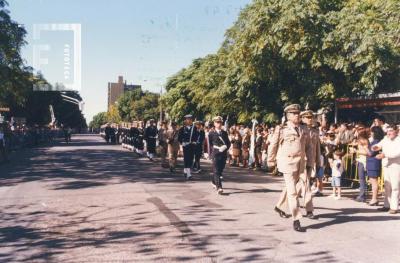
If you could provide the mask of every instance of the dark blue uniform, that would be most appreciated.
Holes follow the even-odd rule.
[[[156,152],[156,143],[158,132],[157,127],[152,125],[148,127],[147,127],[144,134],[145,139],[147,143],[147,152],[150,154],[155,154]]]
[[[134,127],[131,127],[129,131],[129,135],[128,144],[129,144],[134,147],[137,148],[137,145],[136,140],[139,133],[138,128]]]
[[[217,131],[216,130],[209,133],[209,141],[210,147],[212,151],[213,169],[213,176],[212,181],[215,186],[222,189],[222,173],[225,167],[226,162],[227,158],[227,152],[231,145],[227,132],[223,130]],[[226,147],[225,151],[220,152],[218,148],[225,145]]]
[[[104,131],[105,133],[105,139],[108,144],[110,141],[111,128],[110,126],[106,126]]]
[[[137,128],[137,136],[135,140],[136,146],[136,148],[140,151],[143,151],[144,149],[144,141],[143,143],[144,136],[144,132],[142,128]],[[140,153],[142,152],[138,152]]]
[[[191,168],[193,164],[195,146],[198,139],[199,133],[196,127],[194,125],[192,126],[185,126],[180,128],[178,134],[178,140],[180,144],[181,144],[183,148],[184,162],[184,168]]]
[[[200,130],[199,133],[198,139],[195,145],[195,159],[194,163],[193,168],[199,171],[200,169],[200,160],[203,153],[203,147],[205,138],[205,134],[204,130]]]

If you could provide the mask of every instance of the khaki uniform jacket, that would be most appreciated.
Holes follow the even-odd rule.
[[[175,149],[179,149],[180,147],[180,145],[178,139],[178,135],[179,131],[178,130],[172,131],[174,130],[170,129],[168,130],[167,130],[165,135],[167,141],[169,145]]]
[[[319,130],[315,128],[308,128],[310,136],[310,145],[311,149],[310,156],[310,161],[308,162],[307,163],[312,167],[320,166],[320,157],[321,151],[320,145]]]
[[[271,143],[268,150],[268,166],[273,166],[277,165],[278,171],[282,173],[304,172],[306,165],[311,167],[311,154],[312,148],[310,144],[310,137],[308,128],[302,125],[298,126],[299,134],[296,131],[294,125],[288,124],[282,127],[278,126],[275,130],[273,137],[271,139]]]
[[[158,137],[160,144],[160,145],[165,146],[167,142],[167,130],[163,128],[160,128],[158,132]]]

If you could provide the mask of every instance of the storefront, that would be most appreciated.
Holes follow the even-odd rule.
[[[357,122],[370,123],[372,119],[379,115],[384,117],[387,123],[394,124],[400,123],[400,92],[396,93],[388,94],[381,94],[373,96],[368,97],[348,98],[342,98],[336,99],[335,104],[335,122]]]

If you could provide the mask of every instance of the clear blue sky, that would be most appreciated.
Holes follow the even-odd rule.
[[[86,104],[84,113],[88,123],[94,114],[101,111],[106,111],[107,99],[107,83],[116,81],[118,75],[123,75],[128,82],[142,85],[144,89],[156,92],[160,91],[160,85],[164,85],[167,77],[187,66],[194,59],[216,51],[223,40],[225,31],[235,22],[240,10],[252,0],[117,0],[110,1],[101,0],[8,0],[11,17],[19,23],[24,25],[28,33],[27,39],[28,45],[23,48],[23,55],[29,65],[33,65],[33,44],[39,42],[33,39],[32,33],[34,24],[58,23],[76,23],[81,24],[82,34],[82,88],[80,92]],[[53,50],[50,54],[48,67],[43,70],[44,75],[51,82],[58,78],[53,61],[63,59],[63,54]],[[46,37],[52,41],[67,42],[72,37],[67,34],[60,34]]]

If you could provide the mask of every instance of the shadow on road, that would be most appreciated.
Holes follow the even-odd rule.
[[[108,145],[102,141],[89,141],[82,139],[73,139],[72,143],[56,143],[55,148],[64,147],[56,151],[46,148],[39,148],[29,152],[25,152],[23,156],[19,156],[20,160],[1,167],[3,171],[0,177],[2,185],[9,186],[24,182],[28,182],[37,180],[56,179],[66,179],[66,181],[60,181],[54,190],[61,189],[78,189],[102,186],[108,183],[112,180],[118,179],[120,183],[133,182],[139,182],[152,184],[157,183],[180,182],[185,181],[181,171],[182,165],[178,165],[178,172],[172,175],[168,169],[162,169],[159,162],[152,162],[145,158],[141,158],[135,153],[120,150],[120,146],[115,145],[113,146]],[[228,168],[225,174],[227,180],[240,183],[263,184],[270,182],[273,178],[267,176],[261,172],[244,175],[242,174],[248,170],[235,168],[231,169]],[[210,169],[209,165],[203,164],[203,173],[194,175],[194,181],[210,181]],[[248,192],[247,190],[236,189],[231,194]],[[256,192],[268,192],[267,188],[266,189],[250,190]]]
[[[226,261],[237,261],[237,257],[232,257],[210,248],[213,242],[247,242],[249,247],[242,251],[244,261],[260,260],[264,258],[261,252],[272,249],[279,241],[268,235],[265,245],[261,248],[253,239],[236,234],[215,233],[199,235],[191,229],[195,227],[207,227],[209,223],[218,220],[225,222],[236,222],[235,218],[221,218],[216,211],[230,212],[219,205],[203,198],[206,193],[188,188],[187,192],[182,192],[182,198],[193,201],[195,205],[185,208],[184,215],[199,214],[196,220],[181,220],[175,212],[164,204],[161,199],[155,198],[146,200],[160,211],[168,220],[169,224],[163,225],[152,223],[155,211],[145,211],[133,214],[128,211],[131,206],[139,206],[144,204],[115,205],[111,207],[104,207],[100,204],[86,207],[76,207],[73,212],[48,211],[45,207],[38,208],[38,204],[11,205],[2,207],[0,218],[0,243],[3,247],[0,254],[0,262],[22,262],[53,261],[61,256],[68,255],[68,251],[81,248],[101,248],[119,244],[133,244],[138,249],[134,252],[155,260],[165,260],[155,241],[171,234],[166,227],[173,225],[178,231],[178,236],[168,237],[181,242],[174,245],[174,250],[196,250],[201,256],[179,255],[174,257],[172,261],[195,261],[205,258],[220,258]],[[74,138],[71,143],[58,142],[51,148],[40,148],[19,153],[18,159],[1,167],[0,182],[2,186],[15,186],[25,182],[42,181],[50,183],[45,185],[52,191],[78,190],[104,187],[111,184],[137,183],[154,184],[161,183],[165,184],[186,182],[182,174],[172,174],[166,169],[162,169],[159,162],[151,162],[145,158],[139,158],[136,154],[121,150],[119,146],[111,146],[101,141]],[[264,189],[263,185],[274,179],[265,176],[243,175],[243,171],[231,168],[225,175],[228,181],[261,185],[256,189],[226,189],[229,194],[258,193],[265,193],[273,190]],[[190,186],[198,181],[209,181],[210,166],[203,164],[204,173],[195,175],[195,181],[187,182]],[[121,222],[117,225],[137,226],[140,231],[122,230],[115,230],[115,222]],[[69,255],[64,262],[73,262],[81,260],[78,255],[74,256]],[[125,214],[113,216],[116,211]],[[101,258],[101,253],[96,256]]]
[[[206,193],[188,187],[187,191],[179,192],[177,198],[184,198],[196,204],[179,211],[182,215],[197,215],[195,219],[182,221],[175,210],[169,207],[159,198],[155,197],[147,199],[148,204],[152,204],[155,210],[149,210],[149,205],[129,202],[121,206],[116,199],[114,205],[108,207],[101,204],[74,207],[73,212],[58,210],[57,212],[46,210],[45,205],[38,210],[38,204],[14,204],[1,207],[0,216],[0,262],[44,262],[53,261],[62,257],[67,258],[62,262],[74,262],[83,260],[79,254],[70,254],[71,250],[84,248],[89,249],[107,248],[111,246],[128,244],[132,253],[146,257],[152,261],[164,260],[158,239],[173,240],[173,249],[179,251],[196,251],[198,256],[186,255],[182,253],[169,260],[174,261],[200,261],[206,258],[212,261],[216,259],[226,262],[274,261],[265,257],[267,252],[276,248],[281,242],[272,235],[262,233],[262,243],[249,236],[243,235],[238,231],[227,233],[222,229],[214,233],[210,231],[200,235],[193,230],[196,227],[207,227],[216,221],[234,224],[240,219],[229,216],[232,211],[204,198]],[[21,153],[20,159],[2,167],[0,180],[1,186],[14,186],[24,182],[45,181],[52,182],[46,185],[52,191],[65,191],[74,194],[75,190],[99,188],[112,184],[138,183],[151,184],[161,183],[165,185],[186,181],[181,174],[171,174],[157,162],[153,163],[130,152],[121,151],[119,146],[108,146],[104,143],[94,140],[74,139],[71,144],[58,143],[55,148],[41,148]],[[228,169],[224,176],[226,181],[242,183],[243,188],[226,188],[226,195],[259,194],[281,191],[264,188],[268,183],[276,182],[277,178],[256,174],[244,174],[243,169]],[[322,213],[319,217],[330,220],[310,225],[311,230],[352,221],[376,221],[397,220],[397,217],[379,216],[367,217],[350,215],[365,212],[361,209],[339,209],[329,213]],[[299,261],[338,262],[332,254],[325,249],[314,254],[299,254]],[[227,254],[220,250],[212,249],[215,243],[229,243],[242,244],[242,248],[233,254]],[[191,185],[197,181],[209,181],[210,166],[204,164],[205,172],[195,176],[195,182],[186,182]],[[164,224],[156,223],[152,219],[161,213],[169,222]],[[266,231],[285,231],[274,224],[266,224]],[[93,258],[102,258],[108,252],[93,252]],[[142,208],[141,212],[131,213],[129,209],[133,207]],[[177,231],[172,233],[167,227],[174,226]],[[252,216],[245,212],[237,216]],[[300,246],[305,243],[297,242],[292,245]],[[133,232],[132,228],[141,230]],[[245,186],[250,183],[253,187]]]

